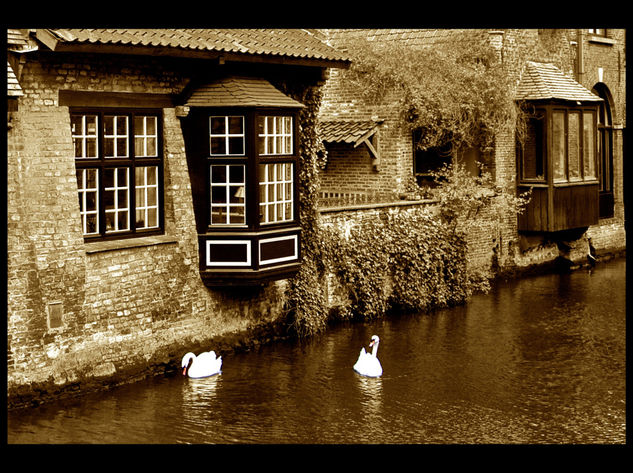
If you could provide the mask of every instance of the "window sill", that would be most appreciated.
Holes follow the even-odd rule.
[[[608,45],[613,45],[617,42],[615,40],[610,38],[599,36],[592,36],[590,35],[588,39],[589,43],[594,43]]]
[[[157,236],[149,236],[134,238],[115,240],[92,242],[85,244],[86,250],[86,254],[92,254],[125,249],[144,247],[159,245],[164,244],[178,243],[177,239],[171,236],[163,235],[159,235]]]

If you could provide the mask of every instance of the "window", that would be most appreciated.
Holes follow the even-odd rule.
[[[191,108],[181,117],[198,239],[200,276],[207,287],[248,286],[291,277],[300,269],[300,236],[298,180],[299,166],[297,113],[304,105],[283,93],[264,78],[245,76],[222,76],[193,90],[184,105]],[[228,96],[226,90],[242,91]]]
[[[605,29],[588,29],[587,31],[591,34],[595,36],[599,36],[606,37],[607,35],[607,30]]]
[[[524,181],[545,181],[544,162],[544,134],[545,110],[537,110],[533,117],[528,118],[526,125],[526,132],[523,142],[517,143],[517,153],[519,164],[520,179]]]
[[[258,147],[260,155],[277,155],[292,154],[292,116],[260,116],[258,119]]]
[[[244,155],[244,116],[210,116],[210,153],[213,156],[226,155]]]
[[[71,132],[74,146],[80,215],[83,235],[87,238],[120,238],[162,231],[161,203],[162,199],[162,158],[160,150],[160,113],[152,110],[118,110],[114,109],[88,110],[71,108]]]
[[[247,200],[246,196],[248,163],[250,158],[246,153],[248,133],[245,127],[246,117],[234,115],[212,115],[209,120],[210,154],[210,226],[246,226]],[[256,142],[258,156],[265,157],[267,163],[258,164],[259,210],[259,223],[264,224],[273,224],[294,221],[294,180],[295,167],[293,162],[272,162],[275,156],[291,156],[293,152],[293,116],[258,115],[256,120],[258,133],[250,139]],[[251,172],[251,178],[255,179],[255,173]]]
[[[260,165],[260,222],[265,224],[291,221],[293,217],[293,163],[277,163],[273,164],[266,164]]]
[[[211,174],[210,178],[211,186],[211,225],[245,225],[245,165],[210,165]]]
[[[568,109],[555,109],[552,113],[552,151],[553,179],[554,183],[585,181],[592,181],[596,180],[595,169],[595,114],[594,110]]]
[[[609,92],[604,84],[598,83],[591,91],[603,99],[600,104],[597,117],[597,149],[595,150],[598,166],[597,172],[599,177],[600,187],[600,218],[608,218],[614,215],[613,169],[613,133],[612,120],[609,96]]]

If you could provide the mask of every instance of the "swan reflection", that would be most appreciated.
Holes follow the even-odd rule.
[[[361,404],[367,415],[368,414],[377,415],[379,412],[382,405],[382,378],[370,378],[357,375],[358,385],[363,396],[361,400]]]
[[[221,376],[219,375],[203,378],[187,378],[183,384],[183,402],[190,408],[209,406],[207,405],[215,398],[217,389],[220,382]]]

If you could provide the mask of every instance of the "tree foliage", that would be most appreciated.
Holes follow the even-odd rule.
[[[362,91],[363,98],[369,103],[397,103],[401,113],[401,124],[410,129],[422,129],[422,138],[418,145],[421,149],[437,147],[450,142],[454,148],[465,147],[478,147],[483,150],[491,145],[496,134],[515,125],[518,112],[513,101],[515,81],[503,65],[497,52],[488,43],[483,35],[472,32],[467,37],[457,33],[452,41],[438,44],[432,47],[418,48],[396,42],[380,43],[359,39],[349,40],[348,49],[353,58],[351,67],[342,74],[343,81]]]
[[[434,199],[438,201],[440,215],[444,223],[449,226],[455,231],[467,232],[472,226],[478,225],[485,210],[488,215],[493,215],[500,219],[505,215],[515,216],[523,212],[531,196],[531,190],[516,196],[513,186],[506,184],[502,186],[497,183],[490,172],[485,170],[484,165],[479,164],[479,175],[473,176],[461,163],[448,163],[432,174],[438,186],[431,190]]]

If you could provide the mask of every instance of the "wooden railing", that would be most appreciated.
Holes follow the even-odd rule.
[[[319,200],[318,204],[320,208],[342,207],[363,204],[374,203],[380,201],[375,192],[347,190],[330,190],[321,190],[319,194]]]

